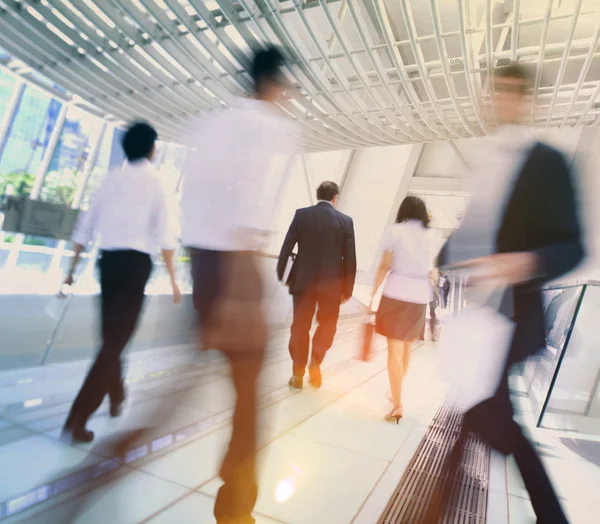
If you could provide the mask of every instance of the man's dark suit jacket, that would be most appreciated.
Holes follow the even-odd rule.
[[[537,142],[532,149],[517,178],[497,236],[496,253],[535,252],[541,261],[541,275],[536,280],[514,288],[506,296],[503,310],[508,311],[512,309],[512,317],[517,325],[508,364],[519,362],[545,348],[545,323],[541,288],[544,284],[565,274],[575,268],[584,257],[574,186],[570,169],[563,155],[552,147]],[[513,304],[506,304],[509,299]]]
[[[278,260],[277,269],[279,280],[283,279],[286,266],[296,244],[298,244],[298,251],[288,283],[291,294],[299,294],[314,288],[318,293],[345,298],[351,298],[354,286],[356,273],[356,258],[354,228],[352,218],[338,211],[329,202],[320,202],[316,205],[297,210],[284,241]]]

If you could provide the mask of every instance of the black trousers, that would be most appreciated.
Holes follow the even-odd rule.
[[[256,471],[258,388],[258,378],[263,365],[265,347],[259,347],[252,351],[230,351],[224,352],[229,361],[232,380],[236,393],[236,402],[233,419],[231,440],[220,470],[220,476],[224,482],[218,493],[214,509],[215,518],[219,524],[254,524],[252,513],[258,494]],[[223,265],[227,253],[201,249],[190,249],[192,268],[194,304],[198,313],[200,329],[213,308],[224,287]]]
[[[316,365],[321,365],[326,353],[332,345],[336,333],[342,297],[319,293],[313,289],[301,293],[293,295],[293,319],[289,347],[290,354],[293,361],[293,372],[295,376],[304,376],[308,361],[310,345],[310,331],[315,313],[318,325],[312,341],[312,362]]]
[[[107,393],[112,402],[120,402],[124,397],[121,356],[135,329],[144,301],[144,290],[152,269],[151,257],[147,254],[131,250],[103,251],[99,262],[101,293],[100,299],[101,307],[101,328],[102,346],[74,402],[67,420],[67,425],[84,425],[92,414],[96,411]]]
[[[452,488],[459,474],[465,443],[470,433],[476,434],[492,447],[505,455],[513,454],[528,493],[539,524],[563,524],[568,522],[542,462],[535,449],[524,435],[521,428],[513,419],[513,408],[510,400],[507,369],[504,375],[496,396],[474,407],[465,414],[460,434],[444,465],[444,481],[437,500],[433,500],[426,518],[421,522],[430,524],[440,522],[448,504]]]

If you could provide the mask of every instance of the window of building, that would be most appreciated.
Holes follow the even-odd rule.
[[[86,167],[92,146],[97,140],[102,128],[102,121],[77,107],[69,107],[59,140],[54,152],[40,195],[40,200],[67,205],[71,205],[78,186],[83,180]]]
[[[5,142],[0,150],[0,195],[29,195],[32,188],[44,154],[48,146],[51,134],[57,122],[62,103],[37,89],[27,86],[18,104],[14,118],[9,124],[9,129]]]
[[[16,85],[16,79],[11,75],[4,72],[0,69],[0,122],[2,122],[11,99],[14,89]]]

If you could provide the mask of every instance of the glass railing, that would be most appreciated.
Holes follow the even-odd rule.
[[[546,322],[546,347],[523,366],[521,375],[523,392],[528,398],[538,426],[546,428],[575,431],[600,435],[600,355],[595,329],[600,309],[600,282],[583,281],[567,285],[550,286],[543,291]]]
[[[0,332],[2,339],[0,350],[0,370],[4,370],[90,358],[97,351],[100,335],[98,308],[99,283],[93,254],[81,262],[78,280],[72,289],[73,294],[69,300],[61,301],[57,315],[48,314],[48,306],[59,288],[70,260],[70,253],[65,251],[53,271],[35,266],[17,265],[10,270],[0,270]],[[176,267],[179,285],[184,295],[182,304],[177,306],[172,303],[171,287],[166,269],[161,261],[157,260],[147,286],[144,311],[128,351],[135,351],[191,343],[193,339],[194,312],[191,294],[192,282],[188,256],[182,249],[178,254]],[[289,320],[292,302],[287,294],[287,289],[276,281],[276,256],[266,255],[261,258],[263,268],[266,311],[271,325],[284,324]],[[35,256],[55,257],[56,251],[42,246],[27,246],[28,252]]]

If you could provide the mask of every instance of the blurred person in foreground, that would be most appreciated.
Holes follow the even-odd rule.
[[[495,71],[493,104],[500,129],[478,149],[480,155],[471,166],[477,178],[470,207],[460,228],[450,239],[443,251],[442,263],[471,271],[472,286],[490,286],[499,292],[486,303],[514,321],[515,331],[498,388],[494,396],[476,405],[465,413],[459,438],[446,463],[447,480],[439,499],[434,501],[426,522],[437,522],[446,508],[451,486],[459,471],[464,444],[469,433],[474,433],[504,455],[513,454],[521,474],[539,523],[564,524],[567,520],[549,478],[537,453],[513,418],[513,408],[510,400],[508,378],[512,366],[535,354],[545,347],[545,330],[541,286],[573,270],[584,257],[574,184],[571,172],[564,156],[556,150],[537,141],[529,130],[520,123],[529,106],[526,92],[531,85],[528,70],[514,64]]]
[[[73,235],[74,254],[65,284],[72,285],[81,253],[98,237],[99,257],[102,346],[72,407],[64,427],[63,436],[73,441],[92,442],[95,433],[86,429],[86,423],[102,402],[106,394],[110,397],[110,416],[119,416],[125,396],[122,373],[121,355],[136,327],[143,305],[145,287],[152,269],[152,257],[160,246],[167,271],[171,281],[175,304],[180,301],[181,295],[176,282],[174,262],[175,239],[168,214],[168,202],[158,175],[151,162],[155,153],[156,131],[147,123],[140,122],[132,125],[125,133],[122,143],[127,161],[123,167],[107,175],[94,195],[88,211],[80,216]]]
[[[385,420],[398,423],[403,416],[402,391],[403,381],[408,368],[412,344],[421,334],[424,328],[426,307],[433,299],[433,291],[429,278],[439,243],[435,241],[429,228],[430,218],[424,202],[416,196],[407,196],[399,208],[395,224],[388,228],[382,240],[382,256],[373,287],[372,296],[375,297],[381,285],[385,282],[382,297],[376,313],[376,332],[388,339],[388,371],[391,390],[392,410],[384,416]],[[368,309],[373,310],[373,299]]]
[[[289,349],[293,362],[293,373],[288,386],[301,390],[309,358],[310,340],[310,331],[315,313],[318,325],[312,340],[312,354],[308,368],[311,385],[318,389],[322,385],[321,364],[335,337],[341,304],[349,301],[352,296],[356,274],[356,256],[354,227],[352,219],[336,209],[339,193],[339,187],[335,182],[325,181],[317,189],[318,204],[297,210],[282,246],[277,265],[277,272],[280,282],[284,278],[286,267],[294,249],[298,244],[298,253],[286,283],[293,298],[293,320],[289,345]]]
[[[237,395],[231,440],[219,473],[224,483],[217,496],[214,513],[218,523],[253,523],[252,512],[257,496],[256,463],[257,441],[257,380],[262,367],[267,337],[267,325],[263,309],[263,284],[257,256],[267,245],[275,207],[282,184],[283,174],[269,172],[275,157],[291,157],[295,152],[296,133],[291,121],[284,119],[276,104],[283,99],[287,86],[282,69],[285,65],[282,53],[274,46],[255,53],[251,72],[255,87],[254,99],[239,99],[232,109],[213,113],[191,125],[189,133],[190,145],[195,149],[184,170],[181,205],[182,221],[182,244],[190,250],[194,304],[198,314],[202,349],[220,349],[229,360],[232,380]]]

